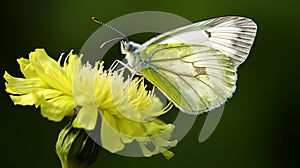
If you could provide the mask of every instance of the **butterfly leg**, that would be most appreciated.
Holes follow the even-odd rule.
[[[129,65],[119,60],[115,60],[111,65],[109,69],[109,70],[118,72],[123,71],[124,71],[125,67],[130,73],[131,74],[127,76],[129,77],[130,76],[131,76],[130,79],[134,79],[133,78],[135,74],[135,70],[129,66],[127,66]],[[123,67],[118,69],[117,70],[118,65],[122,65]]]
[[[117,67],[119,64],[124,65],[124,63],[119,60],[115,60],[111,65],[109,69],[109,70],[114,71]]]

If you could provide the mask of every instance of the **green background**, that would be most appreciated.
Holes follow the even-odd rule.
[[[133,158],[112,154],[105,150],[100,150],[99,157],[93,167],[151,167],[155,166],[166,167],[268,167],[294,167],[299,166],[299,114],[298,103],[300,95],[298,85],[300,56],[298,51],[300,35],[299,30],[299,4],[292,0],[279,1],[271,0],[199,0],[169,1],[165,0],[113,1],[73,1],[69,0],[61,1],[35,1],[31,0],[23,1],[16,1],[12,0],[1,5],[1,75],[6,70],[14,76],[21,76],[16,59],[22,57],[28,58],[28,53],[39,47],[44,48],[56,60],[62,51],[68,53],[70,49],[74,49],[77,54],[85,41],[99,26],[90,20],[91,16],[96,16],[107,22],[120,16],[134,12],[149,10],[169,12],[186,18],[194,22],[214,17],[228,15],[239,15],[252,18],[258,25],[258,34],[249,58],[239,69],[238,88],[232,99],[227,103],[219,125],[211,137],[203,143],[198,143],[198,136],[204,120],[204,115],[198,117],[197,122],[187,136],[173,150],[176,155],[170,160],[165,160],[160,154],[150,158]],[[1,114],[0,167],[39,167],[48,168],[61,167],[55,152],[55,142],[60,129],[64,126],[65,122],[59,123],[49,122],[40,115],[39,110],[31,107],[14,106],[8,95],[4,92],[4,80],[1,78]],[[109,54],[118,58],[123,58],[116,46]],[[137,36],[135,41],[143,41],[150,37],[144,36]],[[108,56],[104,59],[109,60]]]

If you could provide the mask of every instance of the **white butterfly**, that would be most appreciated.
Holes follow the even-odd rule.
[[[133,69],[136,73],[143,76],[164,93],[164,95],[178,107],[181,111],[193,114],[198,114],[206,111],[210,111],[218,107],[231,97],[236,88],[237,74],[237,69],[239,65],[245,61],[248,56],[256,34],[257,28],[256,24],[250,19],[244,17],[232,16],[226,16],[199,22],[178,28],[159,35],[153,38],[141,45],[127,40],[121,42],[121,50],[128,62],[128,66]]]

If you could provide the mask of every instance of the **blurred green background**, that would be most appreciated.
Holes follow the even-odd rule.
[[[211,137],[203,143],[198,143],[198,136],[206,115],[199,116],[197,122],[187,136],[173,150],[176,155],[170,160],[165,160],[161,154],[150,158],[133,158],[112,154],[105,150],[101,150],[97,161],[92,167],[146,167],[158,166],[163,167],[259,167],[267,168],[272,167],[299,167],[299,115],[298,103],[300,95],[298,85],[300,56],[298,51],[300,35],[299,30],[300,21],[299,4],[294,0],[277,1],[265,0],[221,0],[147,1],[143,0],[105,1],[73,1],[69,0],[37,1],[32,0],[22,1],[11,0],[1,4],[1,41],[1,75],[6,70],[14,76],[21,76],[16,59],[22,57],[28,58],[28,53],[39,47],[44,48],[56,60],[62,51],[68,53],[70,49],[74,49],[77,54],[84,42],[98,27],[90,18],[96,16],[107,22],[120,16],[134,12],[149,10],[169,12],[184,17],[193,22],[219,16],[230,15],[239,15],[252,18],[258,25],[258,33],[251,53],[248,59],[239,69],[238,90],[227,104],[219,125]],[[39,110],[31,107],[14,106],[4,90],[4,80],[1,78],[1,116],[0,167],[13,167],[48,168],[61,167],[55,152],[55,142],[60,129],[64,126],[65,122],[59,123],[49,122],[40,115]],[[122,58],[117,47],[109,53]],[[136,41],[142,41],[148,38],[137,35]]]

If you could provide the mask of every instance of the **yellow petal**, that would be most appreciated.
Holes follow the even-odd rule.
[[[62,120],[65,116],[69,116],[73,115],[73,111],[74,105],[72,97],[66,96],[60,96],[46,101],[43,97],[39,97],[39,99],[38,99],[41,105],[41,112],[42,116],[47,118],[50,120],[57,122]]]
[[[25,106],[28,105],[32,105],[36,104],[36,100],[34,98],[33,94],[31,93],[23,95],[19,96],[16,96],[10,95],[10,97],[16,106],[17,105],[21,105]]]
[[[161,152],[165,158],[169,160],[170,159],[174,156],[174,153],[172,151],[166,150]]]
[[[118,131],[113,127],[112,127],[110,123],[115,123],[116,126],[116,122],[112,117],[106,116],[107,117],[102,117],[101,134],[101,143],[102,147],[108,150],[113,153],[115,153],[124,149],[124,145],[125,146],[121,140],[120,132]],[[109,123],[106,119],[111,120]]]
[[[65,60],[64,65],[64,69],[67,74],[67,76],[72,78],[74,74],[75,69],[80,68],[82,67],[81,63],[77,61],[81,61],[76,54],[73,54],[73,51],[71,51],[68,56],[68,65],[66,62],[67,59]]]
[[[36,75],[34,67],[32,65],[28,59],[20,58],[21,59],[17,59],[18,64],[19,62],[21,72],[22,72],[25,77],[25,78],[29,79],[27,78],[37,78],[37,75]]]
[[[96,124],[98,112],[98,110],[96,106],[83,106],[79,111],[76,118],[74,119],[73,123],[73,127],[78,128],[83,128],[89,130],[90,130],[94,129]]]
[[[72,82],[64,70],[60,65],[60,63],[56,61],[49,57],[43,49],[36,49],[35,51],[30,53],[29,58],[30,61],[34,67],[36,73],[40,79],[52,88],[53,88],[67,94],[72,94]]]
[[[129,136],[133,138],[142,137],[147,137],[149,134],[145,131],[144,124],[144,123],[134,121],[126,119],[120,119],[118,122],[117,129],[119,130],[120,134],[123,134]]]
[[[21,78],[17,78],[13,77],[6,72],[5,71],[4,78],[7,81],[6,86],[6,90],[8,93],[17,94],[25,94],[29,93],[38,88],[48,88],[50,87],[43,82],[43,81],[38,78],[27,79]]]

